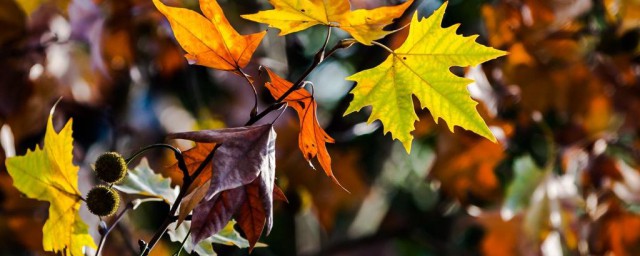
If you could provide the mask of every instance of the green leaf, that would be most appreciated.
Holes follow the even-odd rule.
[[[428,18],[419,20],[416,12],[413,17],[408,37],[401,47],[392,52],[385,61],[376,67],[354,74],[346,79],[359,83],[352,91],[354,98],[344,115],[360,110],[369,104],[373,107],[368,123],[379,119],[384,126],[384,133],[391,132],[394,139],[399,139],[410,153],[412,138],[410,132],[414,130],[414,123],[418,118],[414,110],[412,95],[416,96],[422,106],[429,109],[436,122],[442,117],[452,132],[455,125],[472,131],[495,142],[495,138],[476,109],[477,102],[473,101],[466,87],[472,80],[456,76],[449,71],[450,66],[472,66],[505,55],[505,52],[475,43],[476,36],[465,37],[456,34],[457,25],[442,29],[441,24],[447,3],[445,3]]]
[[[132,170],[130,170],[122,183],[114,186],[114,188],[124,193],[141,195],[145,196],[161,198],[169,204],[173,204],[179,193],[179,187],[171,188],[171,179],[155,173],[149,166],[147,159],[143,158],[137,167]]]
[[[44,141],[44,147],[36,147],[34,151],[28,150],[24,156],[11,157],[6,160],[7,170],[13,180],[13,184],[20,192],[24,193],[27,197],[49,202],[49,216],[43,227],[43,248],[47,251],[62,252],[66,255],[83,255],[83,248],[87,246],[96,248],[93,238],[88,234],[88,227],[79,214],[82,196],[78,188],[78,174],[79,168],[73,164],[73,154],[72,121],[67,122],[60,132],[55,131],[51,117],[55,109],[52,109],[48,121]]]

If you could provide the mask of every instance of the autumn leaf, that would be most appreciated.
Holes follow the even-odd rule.
[[[384,125],[384,133],[391,132],[393,138],[401,141],[408,153],[410,152],[412,139],[410,132],[414,130],[414,122],[418,120],[413,104],[412,95],[415,95],[422,105],[430,110],[435,121],[441,118],[446,122],[451,132],[456,125],[476,133],[492,141],[496,140],[476,109],[477,102],[472,100],[466,86],[472,81],[456,76],[449,71],[450,66],[465,66],[476,65],[488,60],[503,56],[505,52],[475,43],[477,36],[465,37],[456,34],[457,25],[442,29],[440,25],[447,4],[445,3],[428,18],[420,21],[416,12],[413,16],[408,37],[400,47],[392,52],[385,61],[376,67],[354,74],[346,79],[359,83],[352,91],[354,98],[344,115],[360,110],[367,105],[372,105],[372,111],[368,122],[370,123],[377,119]]]
[[[283,101],[287,103],[297,112],[300,122],[299,147],[305,158],[311,165],[311,159],[317,157],[320,164],[327,176],[331,177],[335,183],[342,187],[336,178],[333,174],[331,166],[331,159],[326,147],[326,143],[334,143],[334,141],[322,128],[318,122],[316,114],[317,105],[312,95],[306,90],[299,89],[288,95]],[[270,69],[266,68],[270,78],[271,82],[265,83],[265,87],[269,90],[274,98],[280,98],[293,84],[273,73]]]
[[[387,25],[391,24],[393,20],[401,16],[404,12],[406,8],[410,6],[413,0],[409,0],[402,4],[390,7],[389,6],[376,8],[371,10],[359,9],[352,12],[349,0],[271,0],[269,1],[275,8],[271,10],[261,11],[255,14],[241,15],[243,18],[257,22],[268,24],[281,30],[280,34],[281,36],[300,31],[316,25],[322,25],[340,28],[350,33],[355,39],[364,44],[371,45],[373,40],[379,39],[395,31],[387,31],[383,30]]]
[[[248,35],[240,35],[230,24],[224,15],[221,8],[215,0],[200,0],[200,7],[205,17],[193,11],[182,8],[169,7],[165,5],[159,0],[153,0],[157,9],[166,16],[170,23],[176,39],[187,53],[185,56],[191,64],[196,64],[220,70],[235,70],[245,67],[249,62],[252,55],[266,33],[266,31]]]
[[[258,126],[233,128],[171,134],[167,138],[192,140],[198,143],[217,143],[221,144],[216,151],[212,162],[214,171],[211,175],[210,185],[204,199],[193,209],[192,228],[193,242],[197,243],[221,230],[235,214],[240,226],[246,234],[252,249],[259,238],[266,224],[268,234],[273,224],[272,212],[275,172],[275,139],[276,135],[271,124]]]
[[[82,197],[77,185],[79,168],[73,164],[73,153],[72,123],[70,119],[58,134],[53,127],[52,117],[55,107],[51,110],[47,125],[44,141],[44,147],[37,147],[34,151],[29,150],[24,156],[11,157],[6,160],[7,169],[13,180],[14,186],[28,197],[49,202],[49,216],[43,228],[43,246],[45,251],[63,252],[67,255],[84,255],[83,251],[85,246],[96,248],[93,238],[88,234],[88,225],[80,218],[79,209],[81,205]]]

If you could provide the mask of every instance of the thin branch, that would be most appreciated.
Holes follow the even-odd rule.
[[[132,202],[128,202],[125,207],[116,217],[114,221],[111,225],[104,233],[105,234],[101,234],[101,238],[95,255],[98,256],[102,248],[103,247],[107,237],[112,230],[114,229],[124,216],[127,211],[134,208],[134,204]]]

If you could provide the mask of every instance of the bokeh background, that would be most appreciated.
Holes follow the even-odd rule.
[[[640,255],[640,56],[640,0],[450,0],[444,26],[461,23],[459,34],[479,34],[478,42],[509,52],[508,56],[471,68],[451,68],[454,73],[476,80],[468,88],[479,103],[478,109],[500,141],[495,144],[458,128],[451,134],[444,123],[435,124],[428,110],[418,109],[414,146],[410,155],[375,123],[367,126],[367,110],[343,117],[352,84],[343,77],[379,64],[387,55],[382,49],[358,45],[338,52],[311,74],[320,122],[337,143],[329,145],[335,176],[352,192],[347,194],[321,172],[312,170],[297,148],[298,117],[289,110],[277,122],[277,182],[285,191],[290,203],[276,202],[274,231],[262,240],[268,247],[255,249],[254,255]],[[54,118],[57,127],[73,117],[75,163],[81,167],[80,186],[84,193],[97,182],[89,166],[102,152],[115,150],[126,156],[146,145],[165,141],[166,133],[239,126],[248,120],[253,103],[253,93],[239,76],[187,64],[167,22],[148,0],[0,0],[0,163],[8,156],[21,155],[42,141],[49,109],[62,96]],[[0,255],[42,255],[41,228],[47,217],[47,203],[24,198],[13,187],[4,165],[0,165]],[[325,29],[320,27],[279,38],[277,29],[271,29],[246,70],[259,81],[258,66],[265,65],[293,81],[303,72],[324,40]],[[135,255],[138,239],[148,240],[168,210],[164,203],[150,203],[130,213],[110,236],[104,255]],[[266,27],[242,19],[238,16],[271,7],[266,0],[219,0],[229,20],[242,35],[262,30]],[[403,27],[414,11],[426,16],[442,4],[440,0],[417,0],[392,29]],[[172,155],[155,151],[147,155],[154,169],[162,174],[172,162]],[[400,3],[395,0],[351,0],[353,8],[369,8]],[[180,247],[166,239],[153,251],[157,255],[170,255]],[[382,40],[393,48],[403,43],[407,28]],[[214,246],[221,255],[246,255],[248,250],[219,245]],[[198,10],[197,0],[172,0],[164,3]],[[258,86],[262,108],[275,101],[264,87]],[[97,238],[98,218],[84,212],[83,216]],[[336,29],[329,46],[349,35]],[[272,122],[274,114],[262,122]]]

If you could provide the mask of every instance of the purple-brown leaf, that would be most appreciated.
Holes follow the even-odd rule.
[[[200,143],[215,143],[220,145],[216,150],[212,161],[213,169],[209,187],[204,198],[193,210],[193,219],[191,228],[194,244],[220,231],[232,217],[236,216],[238,223],[245,233],[252,249],[257,242],[266,226],[266,234],[270,232],[273,222],[272,216],[273,212],[272,208],[274,195],[279,190],[278,199],[283,197],[282,191],[274,187],[275,173],[275,142],[276,134],[271,125],[258,126],[180,133],[169,135],[169,138],[190,140]]]

